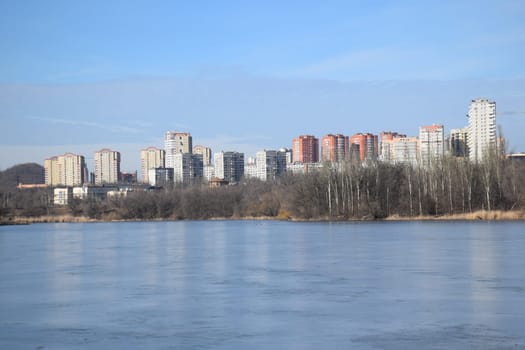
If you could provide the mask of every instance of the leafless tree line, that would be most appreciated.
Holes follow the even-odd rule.
[[[50,190],[20,190],[0,193],[0,215],[7,215],[15,212],[20,215],[33,216],[55,213],[66,210],[72,215],[103,219],[145,220],[158,219],[202,219],[219,218],[268,217],[307,219],[329,218],[336,219],[368,218],[373,219],[393,216],[443,215],[472,212],[478,210],[502,210],[525,209],[525,165],[513,162],[493,152],[483,162],[475,163],[463,158],[444,157],[425,165],[393,164],[384,162],[348,163],[332,165],[327,164],[321,171],[297,175],[287,174],[274,181],[263,181],[248,179],[234,186],[211,188],[204,184],[176,187],[154,191],[140,191],[128,193],[125,197],[110,198],[103,200],[72,200],[66,209],[49,208]]]
[[[291,207],[296,210],[295,214],[306,218],[320,216],[347,218],[382,218],[393,215],[406,216],[431,215],[446,215],[472,212],[478,210],[504,210],[523,209],[525,204],[525,167],[494,154],[487,157],[484,162],[475,163],[463,158],[445,157],[438,159],[427,165],[393,164],[381,162],[371,162],[364,164],[346,164],[340,169],[330,167],[317,176],[305,175],[294,187],[294,201]]]

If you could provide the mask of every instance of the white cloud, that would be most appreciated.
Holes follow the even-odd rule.
[[[118,125],[87,121],[66,119],[60,118],[53,118],[33,116],[29,116],[24,118],[28,119],[42,121],[52,123],[60,124],[64,124],[89,127],[103,129],[111,132],[120,133],[137,133],[141,131],[136,127],[132,127],[124,125]]]
[[[488,67],[492,67],[494,59],[488,56],[471,55],[462,47],[424,47],[414,48],[392,47],[386,47],[374,48],[349,52],[329,57],[314,63],[293,70],[290,74],[298,77],[325,78],[346,81],[428,80],[437,80],[442,81],[459,77],[463,78],[476,77]],[[451,61],[447,51],[454,51],[456,54]]]
[[[298,69],[296,73],[300,75],[305,74],[305,75],[314,74],[321,74],[335,72],[342,70],[351,70],[360,68],[364,65],[368,65],[374,62],[381,61],[388,52],[390,50],[382,49],[372,49],[370,50],[366,50],[351,52],[326,58],[326,59]]]

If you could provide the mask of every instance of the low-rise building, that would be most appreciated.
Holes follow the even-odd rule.
[[[213,177],[209,180],[208,185],[210,188],[214,188],[223,186],[227,186],[229,184],[227,180],[216,178],[218,177]]]
[[[292,174],[294,175],[299,174],[303,174],[318,171],[323,168],[323,164],[319,162],[315,163],[307,163],[295,162],[291,164],[287,164],[287,172]]]
[[[114,191],[119,189],[115,186],[84,186],[80,187],[72,187],[72,194],[73,198],[77,198],[83,200],[102,200],[106,198],[109,191]]]
[[[174,182],[174,168],[166,168],[158,167],[160,168],[149,169],[148,172],[149,185],[156,187],[164,187],[172,185]]]
[[[525,152],[523,153],[515,153],[507,154],[506,156],[510,161],[514,162],[518,162],[522,164],[525,164]]]
[[[54,194],[53,201],[54,205],[61,206],[68,205],[73,197],[72,194],[72,188],[70,187],[65,187],[63,188],[54,188]]]

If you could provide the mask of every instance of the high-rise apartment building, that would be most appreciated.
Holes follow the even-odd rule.
[[[192,154],[191,157],[191,163],[190,176],[192,177],[192,181],[195,182],[201,182],[204,176],[204,170],[203,155],[199,154]]]
[[[293,156],[292,149],[286,148],[282,147],[284,148],[280,148],[279,151],[285,154],[287,164],[291,164],[293,161]]]
[[[165,168],[165,151],[161,149],[154,147],[148,147],[148,148],[141,150],[140,157],[141,161],[141,165],[142,183],[150,183],[149,178],[149,170],[157,168]]]
[[[349,144],[348,137],[341,134],[329,134],[322,137],[321,144],[321,157],[323,162],[341,162],[347,159],[349,150]]]
[[[362,161],[367,160],[376,160],[378,155],[378,139],[377,135],[375,135],[368,133],[364,134],[358,133],[350,137],[349,143],[356,145],[359,147],[359,159]]]
[[[103,149],[94,153],[94,165],[95,169],[94,174],[95,179],[95,184],[99,185],[106,184],[114,184],[119,182],[120,168],[120,152],[109,150],[111,149]]]
[[[471,101],[467,115],[468,121],[468,131],[467,142],[470,160],[475,161],[481,161],[486,155],[490,148],[496,148],[496,144],[497,140],[496,135],[496,103],[487,99],[478,98]]]
[[[214,176],[215,178],[215,168],[213,164],[211,165],[203,165],[203,178],[208,181],[210,181]]]
[[[297,137],[292,140],[292,144],[293,162],[308,163],[315,163],[319,162],[319,140],[311,135],[302,135]]]
[[[397,132],[388,131],[384,131],[380,133],[379,138],[378,157],[382,160],[386,161],[393,160],[393,156],[392,152],[391,147],[392,142],[395,137],[401,138],[405,138],[408,136],[405,134],[401,134]]]
[[[165,166],[169,168],[174,168],[174,155],[180,153],[192,153],[192,138],[191,134],[187,133],[183,133],[174,131],[168,131],[165,135],[164,143],[165,147]]]
[[[466,126],[465,128],[455,129],[451,129],[450,133],[449,142],[449,148],[451,156],[460,157],[468,157],[469,153],[468,148],[468,129]]]
[[[380,140],[379,149],[379,153],[378,158],[383,161],[387,162],[395,160],[394,159],[394,155],[393,144],[394,140],[392,139],[385,139],[381,141]]]
[[[419,129],[419,143],[420,159],[421,163],[427,165],[433,160],[441,158],[444,154],[444,132],[443,125],[434,124],[429,126],[421,126]]]
[[[174,182],[174,168],[164,168],[160,167],[156,168],[148,169],[148,176],[149,182],[148,182],[151,186],[160,187],[164,187],[172,185]]]
[[[248,157],[244,166],[244,177],[247,178],[257,178],[257,167],[256,158],[254,157]]]
[[[175,183],[190,183],[191,179],[191,166],[192,158],[190,153],[177,153],[173,155],[173,178]]]
[[[240,181],[244,174],[244,153],[234,152],[224,152],[222,151],[214,154],[214,165],[215,177],[224,180],[228,181],[230,183],[235,183]]]
[[[173,156],[174,160],[173,175],[175,183],[192,183],[201,181],[203,177],[203,168],[202,155],[198,154],[197,155],[188,153],[178,153]]]
[[[390,144],[391,155],[390,160],[396,163],[406,163],[417,164],[418,160],[418,148],[419,142],[418,138],[414,137],[394,137],[392,140],[384,141]]]
[[[87,176],[87,169],[84,156],[70,153],[49,158],[44,161],[45,177],[45,183],[50,186],[81,186],[83,183],[88,181]]]
[[[200,145],[197,145],[192,148],[193,154],[197,154],[202,155],[202,159],[203,163],[204,166],[211,165],[212,161],[212,152],[211,148]]]
[[[264,181],[268,180],[272,180],[282,175],[286,170],[286,153],[284,152],[272,150],[264,150],[256,153],[256,174],[258,178]]]

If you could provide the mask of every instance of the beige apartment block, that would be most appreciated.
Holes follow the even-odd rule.
[[[111,149],[103,149],[94,153],[95,177],[95,185],[109,184],[113,184],[118,183],[119,179],[120,169],[120,152],[109,150]]]
[[[165,168],[165,151],[161,149],[154,147],[148,147],[148,148],[141,150],[140,157],[141,161],[141,165],[142,183],[150,183],[149,174],[149,169],[161,168]]]
[[[85,182],[87,182],[87,169],[84,156],[78,155],[71,153],[65,153],[67,154],[52,157],[47,159],[44,162],[45,176],[45,183],[50,186],[77,186],[81,185]]]

